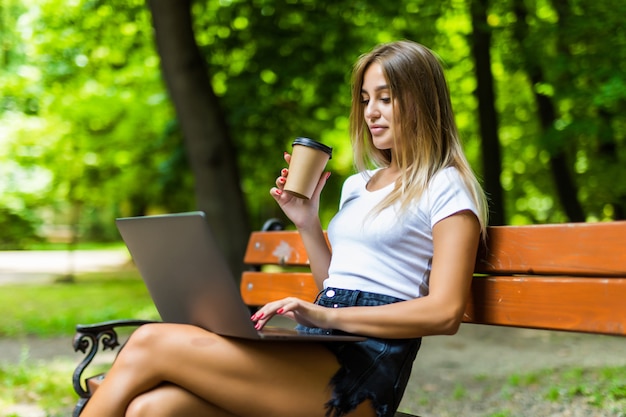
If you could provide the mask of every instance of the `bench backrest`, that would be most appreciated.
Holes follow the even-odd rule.
[[[626,336],[626,221],[598,223],[574,223],[545,225],[488,227],[488,245],[481,250],[476,262],[475,273],[464,319],[468,323],[496,325],[619,335]],[[251,306],[258,306],[282,297],[295,296],[310,300],[314,299],[318,291],[308,268],[308,258],[299,234],[294,231],[264,231],[251,233],[244,261],[254,269],[243,273],[241,284],[241,292],[245,302]]]

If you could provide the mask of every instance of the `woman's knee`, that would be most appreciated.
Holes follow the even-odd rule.
[[[164,410],[163,405],[158,400],[158,395],[155,395],[155,391],[149,391],[136,397],[131,401],[126,411],[125,417],[155,417],[164,416],[163,412]]]
[[[140,326],[131,334],[126,346],[130,346],[133,348],[144,348],[148,346],[154,345],[155,341],[158,339],[159,335],[163,336],[163,331],[161,328],[165,325],[162,323],[151,323]]]
[[[187,348],[191,345],[196,344],[214,344],[223,339],[212,333],[200,329],[193,326],[167,323],[149,323],[141,326],[134,331],[121,351],[118,360],[128,360],[140,363],[143,361],[154,363],[155,358],[167,358],[173,355],[179,356],[185,352],[182,348]],[[199,343],[198,339],[203,339]]]
[[[163,332],[159,329],[160,323],[142,325],[133,332],[121,350],[116,362],[129,361],[135,363],[143,359],[154,358],[152,355],[157,348],[158,350],[158,343],[159,337],[163,337]]]
[[[127,408],[125,417],[176,417],[180,416],[193,417],[199,416],[203,417],[210,416],[230,416],[207,402],[188,391],[172,384],[165,383],[138,396],[133,399]]]

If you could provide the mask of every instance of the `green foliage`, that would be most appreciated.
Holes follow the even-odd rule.
[[[10,182],[4,185],[1,201],[23,193],[24,177],[31,178],[31,191],[42,208],[36,213],[51,222],[78,226],[83,237],[102,240],[118,238],[112,220],[117,215],[142,214],[151,206],[173,211],[192,207],[191,180],[186,164],[181,162],[181,139],[177,129],[172,129],[174,115],[161,82],[158,57],[153,49],[149,17],[143,1],[92,2],[80,1],[69,4],[56,0],[43,2],[26,2],[29,7],[20,14],[12,36],[20,45],[21,54],[0,71],[0,87],[3,95],[0,118],[14,121],[0,129],[4,152],[0,158],[10,159],[14,169],[7,172]]]
[[[291,150],[291,141],[298,136],[308,136],[322,141],[334,147],[334,155],[328,166],[334,173],[324,191],[321,214],[324,223],[335,212],[343,179],[353,172],[351,149],[348,134],[348,120],[350,101],[349,85],[351,68],[358,55],[370,49],[377,43],[405,37],[434,39],[436,20],[444,6],[420,1],[406,1],[374,6],[365,2],[340,0],[331,2],[295,1],[291,2],[261,1],[197,2],[194,9],[196,37],[208,60],[214,87],[225,109],[237,148],[241,168],[245,167],[242,186],[253,218],[251,224],[259,226],[267,217],[280,216],[280,212],[267,193],[283,165],[282,152]],[[419,18],[420,12],[433,18],[412,26]]]
[[[79,275],[74,283],[57,283],[41,285],[11,285],[3,286],[0,292],[0,337],[19,337],[27,335],[48,336],[73,335],[76,323],[94,323],[116,319],[136,318],[145,319],[158,319],[158,315],[144,284],[135,272],[124,273],[103,273]]]
[[[0,177],[0,206],[40,218],[46,223],[75,225],[82,238],[105,240],[118,239],[112,218],[155,211],[181,211],[194,208],[193,181],[186,160],[180,132],[160,77],[159,58],[154,49],[150,17],[143,0],[121,1],[7,0],[0,9],[3,52],[0,57]],[[267,193],[283,165],[282,153],[296,136],[309,136],[324,141],[336,149],[328,168],[334,172],[325,190],[321,210],[324,223],[334,213],[343,179],[352,172],[348,127],[350,69],[358,55],[380,42],[406,38],[422,42],[438,52],[445,62],[456,115],[470,161],[479,172],[481,159],[475,88],[477,84],[468,40],[472,31],[468,1],[401,0],[393,2],[292,0],[232,0],[194,2],[195,37],[207,60],[209,75],[234,139],[241,171],[242,185],[254,228],[280,212]],[[588,221],[626,218],[626,182],[614,180],[626,176],[626,83],[622,76],[626,53],[626,33],[621,16],[626,15],[626,3],[620,0],[515,2],[491,1],[487,21],[494,41],[491,49],[499,129],[503,158],[501,181],[505,194],[508,223],[560,222],[568,220],[555,187],[551,161],[554,155],[563,154]],[[548,125],[537,107],[538,96],[549,100],[555,112]],[[522,3],[527,14],[523,20],[518,13]]]
[[[30,244],[37,242],[41,240],[37,233],[37,223],[36,219],[26,217],[31,213],[25,212],[17,213],[8,209],[0,207],[0,250],[10,250],[23,249]]]

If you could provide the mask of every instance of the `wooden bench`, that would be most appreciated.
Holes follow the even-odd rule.
[[[599,223],[574,223],[547,225],[489,227],[487,247],[478,254],[472,287],[463,321],[469,323],[626,336],[626,221]],[[282,297],[295,296],[312,301],[318,292],[308,268],[308,259],[298,232],[284,230],[278,221],[268,221],[261,231],[251,233],[244,261],[251,269],[243,273],[241,281],[241,294],[246,304],[253,308]],[[95,356],[100,345],[105,349],[113,349],[119,345],[116,329],[122,326],[140,326],[146,321],[115,321],[93,325],[78,325],[74,343],[74,349],[87,354],[74,373],[73,386],[80,398],[73,415],[77,417],[97,384],[98,377],[82,381],[82,373]],[[410,417],[413,415],[398,412],[395,417]]]

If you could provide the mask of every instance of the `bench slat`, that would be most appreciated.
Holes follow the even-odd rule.
[[[484,277],[476,276],[473,281],[471,292],[463,322],[470,323],[606,334],[626,335],[626,279],[612,278],[551,277],[497,276]],[[318,290],[310,273],[245,272],[242,278],[241,292],[246,304],[256,306],[287,296],[297,296],[307,300],[312,300],[317,296]]]
[[[270,264],[279,265],[302,266],[309,266],[308,256],[303,243],[297,231],[272,231],[270,232],[252,232],[247,247],[244,259],[244,263],[251,265],[266,265]]]
[[[300,273],[296,272],[283,273],[279,272],[261,272],[247,271],[242,274],[242,278],[240,286],[240,292],[245,303],[250,306],[261,306],[269,302],[279,299],[293,296],[313,302],[319,291],[311,274],[307,272]]]
[[[577,276],[609,276],[622,277],[626,276],[626,221],[618,222],[590,223],[576,223],[522,226],[497,226],[488,228],[488,249],[486,255],[480,256],[475,271],[492,274],[572,275]]]
[[[484,254],[479,255],[476,266],[476,271],[481,273],[505,275],[511,274],[590,276],[626,276],[626,221],[605,223],[577,223],[546,225],[518,226],[497,226],[488,228],[488,248]],[[271,264],[293,266],[308,266],[308,258],[299,234],[295,231],[274,231],[272,232],[255,232],[251,234],[244,262],[253,265]]]
[[[618,335],[626,335],[626,279],[618,278],[544,277],[504,276],[474,277],[464,321],[468,323],[495,325]]]

